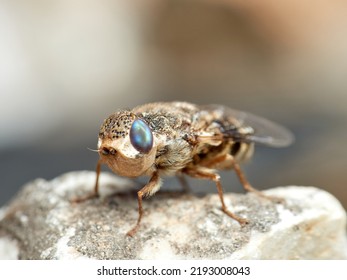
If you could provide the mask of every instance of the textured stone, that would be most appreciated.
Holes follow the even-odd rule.
[[[84,195],[92,190],[96,173],[84,171],[68,173],[49,181],[38,179],[26,185],[10,203],[0,211],[0,259],[76,259],[83,258],[106,259],[347,259],[346,212],[335,198],[326,192],[313,187],[280,187],[266,191],[265,193],[284,198],[286,202],[278,204],[253,194],[225,194],[225,201],[230,210],[249,219],[250,224],[244,227],[221,212],[218,195],[212,194],[198,196],[186,193],[161,191],[143,203],[145,212],[140,229],[133,238],[126,236],[126,232],[137,222],[137,210],[136,187],[134,182],[106,173],[101,174],[100,185],[101,197],[77,204],[70,203],[72,198]]]

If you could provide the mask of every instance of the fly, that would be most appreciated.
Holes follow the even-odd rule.
[[[130,110],[121,110],[114,113],[104,120],[99,132],[97,151],[100,157],[96,169],[96,180],[94,191],[86,197],[74,200],[79,202],[98,195],[98,184],[101,165],[105,164],[114,172],[119,175],[129,177],[149,176],[149,182],[137,192],[138,200],[138,218],[134,227],[126,234],[133,237],[140,226],[143,215],[142,201],[144,197],[150,197],[160,189],[163,176],[178,176],[187,175],[194,178],[210,180],[216,184],[223,212],[243,225],[247,223],[247,219],[240,217],[229,211],[225,205],[220,177],[216,170],[223,170],[234,169],[241,183],[246,190],[265,196],[259,191],[253,188],[244,175],[239,165],[252,156],[255,142],[272,147],[284,147],[290,145],[294,139],[292,133],[285,128],[273,122],[258,116],[219,105],[210,105],[202,106],[184,102],[159,102],[142,105]]]

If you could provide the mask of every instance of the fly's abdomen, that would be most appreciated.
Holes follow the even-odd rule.
[[[230,150],[230,152],[229,153],[237,163],[244,162],[251,158],[254,152],[254,144],[252,143],[239,142],[235,142],[231,145]]]

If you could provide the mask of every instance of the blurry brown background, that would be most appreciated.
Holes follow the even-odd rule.
[[[132,1],[68,0],[0,0],[0,206],[7,202],[23,184],[38,177],[49,179],[67,171],[87,169],[93,171],[98,156],[86,149],[96,147],[98,129],[104,118],[119,108],[129,108],[145,102],[183,100],[201,104],[218,103],[264,116],[289,127],[296,136],[295,145],[284,149],[258,148],[252,162],[244,167],[249,179],[258,188],[282,185],[312,185],[323,188],[334,194],[347,207],[346,183],[347,171],[347,124],[347,2],[336,0],[233,1],[229,0],[136,0]],[[228,191],[243,191],[232,172],[222,172],[224,188]],[[216,192],[212,183],[192,181],[191,185],[197,190]],[[176,184],[173,179],[168,179],[165,186]]]

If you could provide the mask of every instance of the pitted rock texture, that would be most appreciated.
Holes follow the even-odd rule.
[[[347,259],[346,213],[336,198],[326,192],[313,187],[278,187],[265,192],[270,195],[284,198],[284,202],[279,203],[260,197],[253,193],[243,194],[225,193],[225,201],[229,209],[238,215],[247,218],[250,223],[243,227],[221,211],[218,194],[196,195],[178,192],[159,191],[156,195],[143,201],[145,213],[139,230],[133,238],[125,235],[135,225],[137,218],[137,199],[136,190],[141,188],[131,181],[103,172],[100,179],[101,197],[80,203],[71,203],[73,198],[85,195],[93,189],[95,173],[86,171],[68,173],[49,181],[38,179],[24,186],[12,201],[0,210],[0,259],[79,259],[83,258],[102,259]]]

